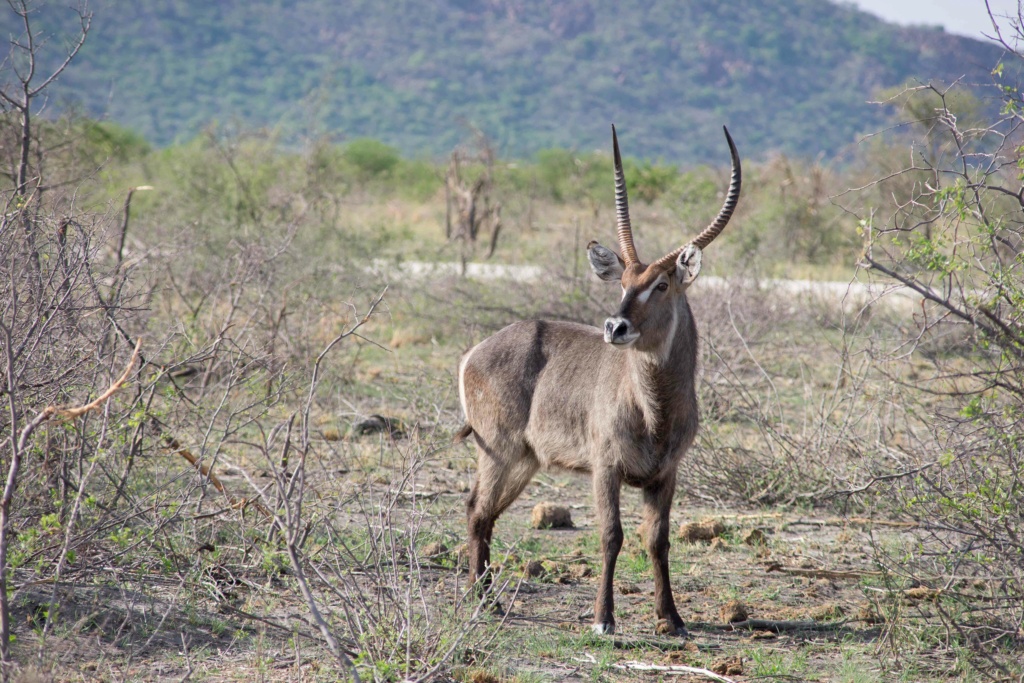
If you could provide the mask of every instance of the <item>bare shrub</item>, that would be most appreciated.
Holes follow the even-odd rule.
[[[845,200],[869,206],[861,215],[866,245],[861,266],[916,293],[922,301],[913,317],[905,320],[906,334],[866,350],[873,363],[899,390],[890,430],[902,432],[898,441],[890,437],[894,466],[887,475],[869,479],[850,493],[870,497],[921,523],[917,549],[909,555],[881,545],[877,556],[889,574],[889,608],[902,618],[893,621],[887,641],[896,657],[909,648],[933,648],[952,658],[961,651],[978,671],[992,678],[1018,677],[1024,597],[1024,517],[1020,514],[1024,485],[1020,438],[1024,428],[1024,324],[1022,256],[1024,252],[1024,204],[1018,192],[1021,155],[1018,130],[1024,121],[1017,88],[998,86],[1004,109],[998,118],[982,123],[969,97],[955,87],[928,85],[901,90],[888,101],[915,113],[906,165]],[[1015,73],[1022,61],[1017,47],[1023,35],[1019,18],[996,28],[1008,53],[996,74]],[[898,588],[924,585],[934,598],[924,606],[903,606]],[[942,624],[942,630],[927,629],[934,621]]]
[[[89,181],[98,154],[75,121],[33,127],[31,103],[8,89],[0,125],[8,177],[0,188],[0,344],[3,362],[0,465],[7,474],[0,533],[0,606],[4,679],[20,665],[53,672],[85,657],[114,661],[122,677],[141,664],[182,652],[192,676],[196,652],[246,643],[294,647],[298,668],[303,647],[352,678],[426,680],[472,648],[484,649],[500,623],[475,600],[466,601],[457,572],[442,558],[420,559],[418,548],[439,535],[431,495],[421,496],[418,475],[423,462],[446,444],[441,433],[413,431],[406,443],[381,442],[370,456],[359,444],[318,438],[323,421],[347,403],[348,366],[341,361],[377,344],[363,326],[374,328],[384,286],[361,292],[366,274],[311,248],[338,216],[310,205],[323,188],[292,193],[294,167],[265,163],[280,158],[244,136],[207,135],[194,159],[170,159],[191,183],[184,198],[167,183],[139,186],[144,170],[129,164],[118,171],[132,178],[110,208],[82,209],[79,193],[97,197]],[[140,361],[119,393],[73,422],[47,421],[56,407],[89,403],[119,376],[141,339]],[[162,209],[132,220],[131,196],[142,187],[156,187],[144,200]],[[13,81],[30,100],[49,82]],[[26,4],[11,4],[31,32]],[[416,400],[444,402],[431,393]],[[83,40],[89,15],[80,15]]]
[[[445,176],[445,239],[462,241],[462,260],[475,251],[477,240],[484,225],[489,226],[490,235],[486,258],[493,256],[502,227],[501,213],[502,207],[501,202],[494,199],[494,165],[496,156],[493,146],[481,131],[474,129],[473,149],[466,147],[456,148],[451,154]],[[471,180],[465,176],[467,166],[475,166],[475,177]]]

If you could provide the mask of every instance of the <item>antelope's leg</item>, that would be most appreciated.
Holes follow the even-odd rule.
[[[490,548],[494,524],[498,517],[520,494],[540,466],[532,453],[526,448],[513,455],[503,457],[492,453],[478,445],[478,465],[477,476],[467,502],[468,550],[471,571],[474,582],[483,578],[482,587],[489,585],[490,575],[487,571],[490,564]]]
[[[593,630],[599,634],[613,634],[615,629],[613,588],[613,580],[616,562],[623,542],[623,534],[620,518],[620,508],[619,499],[621,482],[618,474],[609,468],[597,468],[593,474],[593,484],[596,510],[600,526],[603,564],[598,593],[595,604]]]
[[[670,523],[669,518],[675,487],[675,472],[670,476],[643,488],[643,527],[647,550],[653,566],[655,593],[655,607],[657,618],[668,621],[672,631],[679,635],[687,635],[684,623],[680,617],[675,606],[669,576]]]
[[[479,496],[480,486],[478,481],[474,485],[467,502],[467,512],[469,568],[474,582],[480,580],[484,575],[490,560],[490,541],[496,517],[477,511],[477,503]]]

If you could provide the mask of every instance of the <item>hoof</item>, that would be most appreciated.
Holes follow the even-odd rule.
[[[683,637],[687,637],[689,634],[683,622],[674,623],[670,620],[666,619],[660,619],[657,623],[655,630],[656,634],[661,635],[667,635]]]
[[[615,628],[614,622],[604,622],[600,623],[596,623],[592,624],[592,630],[595,635],[610,635],[614,634]]]

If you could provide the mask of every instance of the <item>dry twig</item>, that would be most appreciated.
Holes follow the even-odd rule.
[[[202,476],[207,477],[213,487],[228,499],[231,509],[244,509],[251,504],[268,519],[271,515],[265,506],[258,501],[247,498],[239,498],[231,495],[220,480],[212,471],[209,466],[201,463],[198,457],[193,454],[174,437],[165,431],[160,430],[160,436],[169,450],[181,456],[200,472]]]
[[[650,664],[632,660],[621,663],[611,665],[614,669],[629,671],[657,672],[666,675],[698,675],[720,683],[735,683],[734,679],[716,673],[708,669],[683,665],[662,665]],[[574,658],[574,660],[597,665],[597,659],[589,653],[583,653],[583,657]]]

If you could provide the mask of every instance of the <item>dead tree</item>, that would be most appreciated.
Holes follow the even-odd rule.
[[[485,258],[490,258],[494,253],[502,225],[501,214],[501,203],[493,199],[494,185],[493,177],[494,151],[486,137],[477,131],[473,150],[456,148],[451,154],[445,177],[446,207],[446,220],[445,224],[446,238],[451,241],[458,240],[463,242],[462,259],[464,264],[468,255],[475,251],[477,242],[482,230],[487,229],[490,235]],[[470,165],[481,167],[480,174],[471,180],[464,171]]]
[[[10,159],[10,171],[5,173],[14,184],[14,196],[6,203],[20,210],[23,229],[26,235],[27,257],[33,268],[34,281],[40,278],[39,256],[33,227],[36,223],[29,218],[39,206],[38,195],[43,189],[38,172],[34,174],[30,162],[35,134],[33,130],[33,104],[63,72],[74,59],[83,45],[90,29],[92,16],[84,3],[76,9],[80,29],[59,64],[50,73],[40,73],[41,52],[46,40],[32,23],[33,10],[27,0],[8,0],[9,7],[20,25],[21,34],[11,34],[9,54],[0,64],[0,114],[16,127],[16,158]],[[33,295],[37,298],[42,296],[37,281]],[[33,211],[26,210],[32,204]]]

